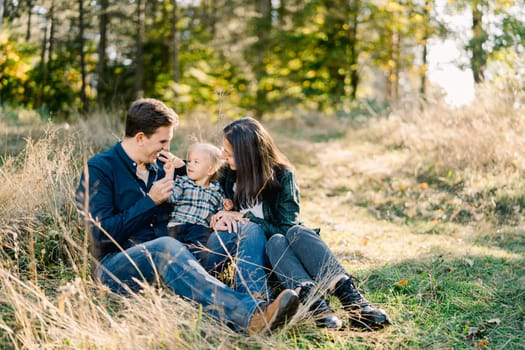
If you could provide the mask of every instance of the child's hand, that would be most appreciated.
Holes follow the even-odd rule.
[[[165,177],[168,178],[173,179],[174,177],[175,171],[175,167],[174,162],[170,161],[169,161],[164,164],[164,169],[166,174]]]
[[[175,169],[183,167],[186,163],[181,159],[171,153],[167,151],[164,150],[160,152],[160,156],[158,158],[160,161],[164,163],[164,168],[167,177],[172,178],[174,177]]]
[[[224,209],[224,210],[229,211],[233,210],[233,201],[230,199],[224,198],[222,201],[222,202]]]

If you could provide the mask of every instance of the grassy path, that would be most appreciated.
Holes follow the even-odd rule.
[[[375,118],[368,122],[354,123],[322,117],[267,122],[281,148],[296,165],[302,200],[302,216],[308,226],[321,228],[321,235],[349,271],[355,275],[362,290],[373,303],[387,310],[393,322],[392,327],[376,332],[365,332],[352,329],[335,332],[316,329],[303,308],[287,327],[269,336],[247,337],[232,332],[159,286],[129,298],[116,297],[82,274],[85,267],[83,229],[73,205],[72,196],[84,158],[115,141],[115,121],[110,118],[89,120],[74,127],[59,127],[33,142],[17,157],[8,157],[7,144],[2,145],[5,155],[0,166],[0,241],[2,246],[0,264],[0,348],[15,349],[315,349],[525,349],[525,182],[525,149],[521,140],[525,127],[522,112],[484,109],[450,115],[437,108],[427,115]],[[203,120],[199,123],[192,119],[190,126],[182,124],[173,144],[181,157],[186,144],[203,135],[220,135],[220,127]],[[343,318],[347,317],[334,299],[330,299],[335,310]]]
[[[451,220],[443,210],[428,212],[436,197],[440,197],[444,207],[457,204],[456,213],[464,209],[454,199],[463,195],[421,180],[406,166],[410,153],[405,149],[392,149],[380,143],[370,141],[365,131],[348,127],[344,134],[339,133],[337,138],[326,137],[320,142],[291,139],[288,135],[279,137],[279,141],[297,166],[298,179],[302,192],[302,216],[308,226],[321,227],[322,237],[333,250],[349,271],[355,273],[368,297],[391,314],[394,325],[389,329],[364,335],[351,331],[345,335],[337,334],[340,344],[359,344],[359,339],[366,338],[366,347],[379,348],[458,348],[525,349],[525,271],[524,264],[525,240],[522,226],[502,224],[489,220],[478,220],[474,217],[469,221]],[[397,213],[394,203],[406,208]]]

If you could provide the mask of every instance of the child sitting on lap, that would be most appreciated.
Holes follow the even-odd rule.
[[[233,205],[230,200],[224,199],[223,191],[216,180],[219,170],[223,164],[220,148],[208,143],[195,143],[189,147],[186,167],[188,175],[176,176],[173,193],[168,201],[174,205],[168,225],[168,235],[175,238],[186,245],[195,257],[201,262],[205,257],[205,253],[202,249],[212,231],[209,224],[211,216],[220,210],[231,210]],[[164,167],[167,176],[174,176],[175,167],[173,163],[167,162]]]

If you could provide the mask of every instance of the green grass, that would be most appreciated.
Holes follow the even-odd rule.
[[[91,155],[113,143],[122,126],[104,114],[71,126],[42,124],[32,129],[33,138],[24,138],[12,116],[2,124],[9,140],[19,140],[12,144],[2,143],[3,161],[0,166],[0,320],[0,349],[46,348],[51,349],[126,349],[130,348],[171,349],[525,349],[525,236],[523,226],[525,187],[523,182],[525,151],[518,136],[525,126],[524,111],[519,109],[501,115],[491,106],[480,105],[473,109],[443,112],[443,107],[430,107],[420,116],[401,110],[359,122],[310,114],[304,118],[266,122],[282,149],[296,165],[302,200],[302,215],[307,225],[321,228],[321,235],[347,269],[353,274],[366,297],[389,313],[393,324],[385,329],[372,332],[354,329],[331,331],[316,328],[304,309],[283,329],[266,336],[247,337],[233,332],[174,295],[161,285],[146,288],[142,293],[129,297],[121,297],[94,283],[90,276],[82,224],[73,204],[73,194],[83,162]],[[182,157],[187,143],[211,134],[209,141],[217,142],[220,125],[186,117],[182,122],[172,148]],[[336,313],[343,318],[348,318],[335,298],[329,297]],[[501,145],[496,153],[486,151],[494,144]],[[454,120],[454,129],[446,128],[447,120]]]

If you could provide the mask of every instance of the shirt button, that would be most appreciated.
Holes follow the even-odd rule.
[[[153,227],[154,226],[151,222],[150,225],[150,227]]]

